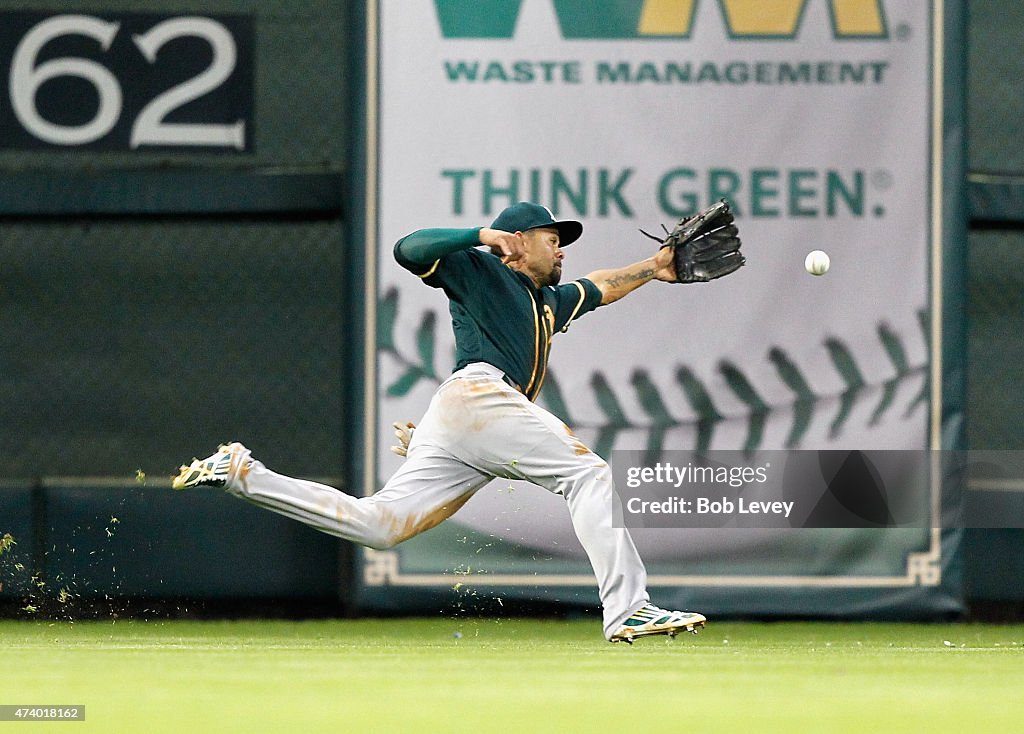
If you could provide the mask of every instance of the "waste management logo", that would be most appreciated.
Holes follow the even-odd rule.
[[[684,39],[691,37],[696,12],[701,0],[551,0],[563,37],[567,39]],[[795,39],[799,34],[805,9],[810,2],[826,2],[829,8],[833,36],[837,39],[886,39],[888,35],[882,0],[702,0],[717,3],[727,32],[733,39]],[[447,38],[477,38],[512,39],[523,0],[434,0],[443,36]]]

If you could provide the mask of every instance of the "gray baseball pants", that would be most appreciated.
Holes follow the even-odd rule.
[[[321,531],[376,549],[387,549],[440,523],[464,505],[472,495],[495,477],[526,480],[565,497],[575,531],[593,567],[602,603],[604,636],[609,637],[624,620],[648,601],[644,566],[627,529],[613,526],[613,484],[610,466],[577,439],[566,425],[505,382],[501,371],[487,363],[474,363],[456,372],[437,389],[427,411],[414,432],[405,463],[375,495],[357,498],[321,484],[276,474],[255,460],[228,483],[226,490],[260,506],[298,520]]]

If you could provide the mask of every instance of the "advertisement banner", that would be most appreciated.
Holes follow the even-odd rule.
[[[505,206],[525,199],[546,205],[556,217],[583,221],[583,238],[565,250],[563,282],[644,259],[658,246],[637,231],[658,232],[723,197],[735,210],[748,265],[723,280],[684,286],[653,283],[611,306],[600,308],[554,338],[547,377],[538,402],[571,426],[581,441],[614,464],[612,451],[640,451],[649,464],[665,451],[915,450],[928,448],[933,437],[931,263],[939,254],[934,223],[940,215],[932,183],[942,162],[933,129],[936,111],[937,4],[895,0],[603,0],[380,0],[379,11],[377,402],[379,487],[402,461],[387,450],[392,420],[419,420],[436,388],[453,368],[453,343],[445,296],[398,266],[391,252],[396,240],[418,228],[487,226]],[[661,603],[714,600],[720,610],[801,611],[801,590],[874,589],[873,609],[892,601],[878,590],[939,586],[942,577],[939,528],[638,527],[632,531]],[[437,588],[442,595],[466,583],[512,597],[596,603],[593,575],[573,532],[563,498],[529,485],[496,479],[442,526],[392,550],[365,552],[364,580],[370,600],[384,604],[393,587]],[[804,259],[812,249],[827,252],[832,266],[823,276],[807,273]],[[932,471],[926,492],[938,492],[941,471]],[[765,600],[764,586],[786,591]]]

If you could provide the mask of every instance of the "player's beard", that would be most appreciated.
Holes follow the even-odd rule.
[[[547,286],[557,286],[561,280],[562,269],[560,264],[553,265],[549,276]]]

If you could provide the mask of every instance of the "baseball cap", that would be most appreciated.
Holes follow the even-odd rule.
[[[583,227],[580,222],[572,220],[556,221],[550,210],[543,206],[532,202],[519,202],[508,207],[501,212],[491,225],[492,228],[508,232],[525,231],[536,228],[545,227],[555,228],[559,234],[561,248],[567,246],[578,239],[582,233]]]

